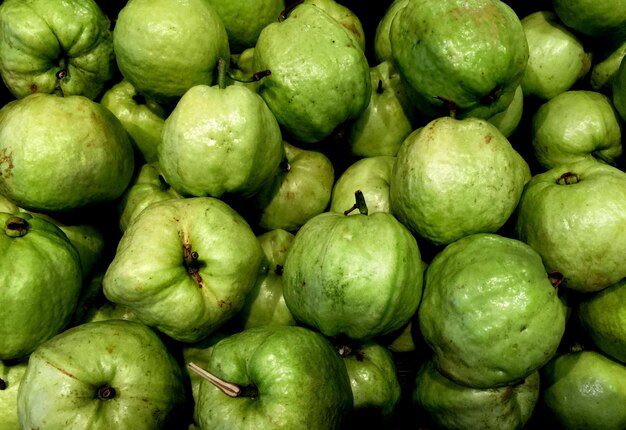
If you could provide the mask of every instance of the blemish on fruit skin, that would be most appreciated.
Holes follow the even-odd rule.
[[[9,178],[13,176],[13,170],[14,166],[12,157],[12,153],[8,153],[6,149],[3,149],[0,153],[0,177]]]
[[[486,144],[490,144],[493,138],[494,137],[490,134],[487,134],[484,139],[484,140]]]
[[[37,92],[38,88],[38,87],[34,82],[30,87],[30,91],[33,93]]]

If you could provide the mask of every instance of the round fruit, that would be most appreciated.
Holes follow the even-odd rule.
[[[566,309],[550,279],[539,254],[523,242],[499,235],[482,233],[467,236],[448,245],[433,258],[425,273],[423,298],[417,315],[422,335],[434,352],[434,361],[441,373],[459,384],[477,388],[501,387],[519,382],[544,365],[555,353],[565,331]]]
[[[120,196],[130,182],[134,167],[133,147],[127,133],[120,122],[107,108],[83,96],[59,96],[43,93],[37,93],[8,103],[0,111],[0,192],[22,208],[37,211],[65,211],[114,199]]]

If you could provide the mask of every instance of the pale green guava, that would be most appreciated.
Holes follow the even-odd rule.
[[[598,92],[586,90],[570,90],[559,94],[542,104],[534,113],[531,123],[530,133],[533,152],[537,160],[546,170],[566,163],[570,163],[586,158],[594,158],[613,165],[622,153],[622,127],[621,120],[610,99],[607,95]]]
[[[390,198],[391,212],[412,231],[435,244],[446,244],[472,233],[485,232],[492,233],[500,229],[514,212],[525,184],[531,177],[529,165],[496,126],[486,120],[478,118],[457,119],[445,116],[436,119],[412,132],[404,141],[398,152],[390,181]]]
[[[120,196],[129,184],[134,168],[134,154],[130,138],[119,120],[105,107],[83,96],[59,96],[43,93],[36,93],[6,104],[0,111],[0,193],[24,209],[36,211],[66,211],[113,200]]]
[[[423,296],[417,315],[422,336],[433,351],[433,360],[442,374],[459,384],[476,388],[502,387],[520,382],[544,365],[556,352],[565,331],[567,309],[544,266],[540,255],[528,245],[516,239],[489,233],[479,233],[466,236],[448,245],[435,256],[425,271]]]
[[[548,272],[559,272],[564,277],[560,286],[581,292],[599,291],[626,277],[626,268],[623,263],[626,253],[626,173],[618,168],[596,160],[587,158],[573,163],[562,164],[545,172],[536,174],[526,186],[516,211],[515,234],[517,238],[527,243],[540,254]]]
[[[258,91],[273,112],[288,138],[307,144],[318,143],[328,137],[342,124],[357,117],[367,106],[370,98],[371,84],[369,65],[364,52],[341,24],[323,10],[313,4],[297,4],[283,20],[267,25],[261,32],[254,49],[255,65],[258,70],[268,70],[272,73],[261,80]]]
[[[0,321],[0,360],[18,359],[26,357],[40,344],[62,331],[69,322],[77,304],[82,285],[82,273],[79,254],[63,232],[53,224],[43,219],[24,213],[11,214],[2,212],[0,216],[0,301]]]

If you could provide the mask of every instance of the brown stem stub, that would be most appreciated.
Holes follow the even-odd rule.
[[[292,1],[286,8],[282,10],[278,17],[278,21],[281,22],[285,20],[289,15],[298,5],[303,3],[305,1],[303,0],[295,0],[297,1]]]
[[[575,173],[571,172],[567,172],[563,174],[557,179],[557,184],[562,185],[570,185],[578,183],[580,180],[579,176]]]
[[[198,261],[199,255],[197,251],[193,251],[189,242],[185,242],[183,245],[183,264],[186,269],[188,273],[197,284],[199,288],[203,288],[203,280],[200,274],[200,266]]]
[[[6,220],[5,225],[5,231],[8,236],[13,237],[21,237],[27,234],[28,230],[29,232],[30,225],[27,220],[17,216],[12,216]]]
[[[102,400],[108,400],[113,398],[117,395],[115,389],[107,384],[103,385],[103,386],[99,387],[97,393],[97,397]]]
[[[559,272],[552,272],[548,274],[548,277],[553,287],[556,288],[561,284],[564,278],[563,274]]]

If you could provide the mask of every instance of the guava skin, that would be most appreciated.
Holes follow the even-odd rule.
[[[521,83],[525,96],[537,98],[541,100],[549,100],[557,95],[569,90],[581,79],[586,76],[591,67],[593,56],[583,39],[560,21],[557,15],[550,11],[538,11],[528,15],[521,20],[529,45],[529,57],[526,69]]]
[[[302,148],[284,142],[285,155],[276,176],[262,187],[260,191],[247,201],[252,209],[251,217],[260,228],[267,231],[277,229],[283,229],[294,233],[311,218],[323,212],[327,208],[330,201],[335,178],[335,168],[329,157],[321,151]]]
[[[514,212],[525,185],[531,177],[529,165],[496,126],[483,119],[477,118],[458,119],[445,116],[436,119],[412,132],[404,141],[398,152],[390,180],[390,202],[391,212],[414,233],[437,245],[447,244],[469,234],[485,232],[493,233],[502,227]]]
[[[368,213],[383,212],[391,213],[390,207],[389,184],[393,167],[396,160],[394,156],[377,156],[365,157],[356,161],[346,169],[334,184],[330,205],[330,211],[343,213],[354,205],[354,193],[359,189],[363,194],[368,206]],[[352,215],[359,212],[351,212]]]
[[[342,356],[350,378],[354,402],[354,408],[351,420],[353,425],[358,422],[362,425],[384,425],[390,421],[401,400],[401,388],[393,355],[386,347],[375,341],[369,341],[354,345],[340,346],[339,352]]]
[[[187,90],[165,122],[161,141],[157,150],[158,163],[167,182],[183,196],[208,196],[220,198],[225,194],[235,194],[245,197],[253,195],[267,182],[275,176],[284,153],[282,135],[278,122],[264,101],[257,93],[242,85],[231,85],[224,88],[220,86],[197,85]]]
[[[118,228],[123,232],[131,222],[143,209],[153,203],[160,201],[176,198],[183,198],[183,196],[170,186],[163,177],[158,162],[154,162],[144,164],[136,170],[135,174],[128,187],[116,202],[119,217]]]
[[[167,111],[157,103],[140,95],[130,82],[124,79],[107,90],[100,99],[100,103],[108,109],[119,119],[131,138],[139,159],[144,162],[148,163],[157,162],[157,148],[161,140],[165,119],[168,115]]]
[[[282,273],[285,259],[294,237],[292,233],[282,229],[275,229],[263,233],[257,236],[263,250],[265,258],[263,263],[264,267],[254,287],[247,297],[245,305],[238,314],[237,318],[241,323],[243,329],[269,324],[284,325],[297,325],[284,300],[282,281]]]
[[[616,430],[623,429],[626,425],[626,410],[623,406],[626,402],[626,366],[594,350],[584,350],[580,351],[563,353],[553,359],[541,370],[542,382],[542,388],[541,399],[558,424],[565,428],[575,430],[589,429],[608,430]]]
[[[520,21],[513,9],[504,2],[489,0],[458,0],[442,2],[437,0],[409,0],[406,5],[398,10],[390,26],[391,53],[400,73],[415,90],[431,105],[453,113],[457,118],[471,117],[488,118],[505,109],[512,101],[516,88],[520,84],[528,59],[528,44]]]
[[[452,430],[477,429],[487,430],[514,429],[522,429],[531,417],[540,394],[540,376],[539,371],[535,371],[518,384],[494,388],[472,388],[458,384],[442,375],[437,369],[433,360],[427,360],[418,370],[413,388],[412,397],[414,404],[423,409],[432,421],[439,427]]]
[[[359,47],[343,26],[320,8],[312,4],[298,4],[292,9],[284,20],[270,24],[261,31],[254,50],[256,70],[270,70],[271,74],[261,80],[258,91],[273,112],[288,138],[306,144],[319,143],[333,133],[338,126],[358,116],[367,106],[370,99],[371,83],[369,67],[364,51]]]
[[[20,384],[27,367],[28,361],[22,361],[15,363],[8,364],[0,361],[0,420],[3,430],[20,430],[21,428],[18,418],[17,411],[17,397]]]
[[[40,344],[63,330],[71,318],[78,300],[82,285],[82,272],[79,254],[63,232],[49,221],[23,213],[12,214],[0,212],[0,301],[1,305],[0,310],[0,360],[18,359],[26,357],[30,353]]]
[[[99,203],[111,201],[120,196],[130,182],[134,168],[134,154],[131,141],[119,120],[105,107],[83,96],[74,95],[62,97],[44,93],[37,93],[9,102],[0,111],[0,193],[24,209],[36,211],[68,211]]]
[[[596,347],[606,355],[614,359],[626,364],[626,279],[623,279],[596,293],[585,295],[578,305],[577,313],[581,326]]]
[[[617,168],[596,160],[585,159],[574,163],[563,164],[534,176],[525,188],[516,211],[515,236],[530,245],[541,255],[548,272],[560,272],[563,276],[561,287],[581,292],[596,292],[626,277],[626,268],[623,263],[626,252],[626,238],[623,233],[626,229],[626,173]]]
[[[393,332],[406,324],[416,311],[421,298],[423,265],[417,242],[410,232],[390,214],[382,212],[346,216],[342,213],[325,212],[309,220],[296,234],[286,259],[283,274],[283,293],[288,307],[296,320],[314,327],[329,337],[343,336],[357,340],[367,340]]]
[[[530,132],[533,151],[538,162],[546,170],[562,164],[572,163],[585,158],[594,158],[613,165],[623,152],[622,143],[621,120],[610,99],[607,95],[592,91],[584,90],[570,90],[557,95],[541,105],[535,112],[532,119]]]
[[[213,85],[217,79],[216,67],[220,58],[228,62],[230,56],[227,32],[215,8],[206,0],[181,1],[175,0],[132,0],[127,2],[118,14],[113,35],[113,45],[117,65],[123,77],[131,83],[139,93],[165,104],[175,103],[188,89],[196,85]]]
[[[317,428],[330,430],[343,428],[353,405],[353,400],[350,382],[345,364],[331,343],[318,332],[299,326],[262,326],[241,331],[223,339],[212,346],[212,351],[207,364],[207,370],[223,380],[244,387],[253,387],[257,395],[231,398],[204,379],[199,385],[196,412],[200,429],[239,429],[243,430]]]
[[[0,60],[0,73],[7,87],[15,97],[21,98],[36,92],[66,95],[81,95],[94,100],[114,75],[115,65],[110,21],[94,0],[5,0],[0,7],[0,50],[3,54]]]
[[[241,310],[258,276],[263,254],[260,244],[247,222],[225,202],[210,196],[181,199],[169,199],[149,205],[132,221],[121,237],[114,257],[107,269],[103,281],[103,290],[109,301],[130,307],[140,321],[181,342],[196,342],[210,334]]]
[[[518,240],[494,234],[481,233],[467,236],[448,245],[433,258],[425,273],[424,292],[417,316],[422,335],[434,353],[433,358],[438,370],[445,376],[462,385],[477,388],[494,388],[517,383],[541,367],[555,354],[565,330],[567,308],[561,300],[544,267],[540,255],[528,245]]]
[[[121,320],[110,320],[87,323],[68,329],[41,345],[31,354],[28,366],[19,388],[17,410],[21,425],[25,428],[68,429],[111,429],[116,428],[151,429],[166,429],[171,427],[185,401],[185,394],[181,369],[156,333],[141,323]]]

